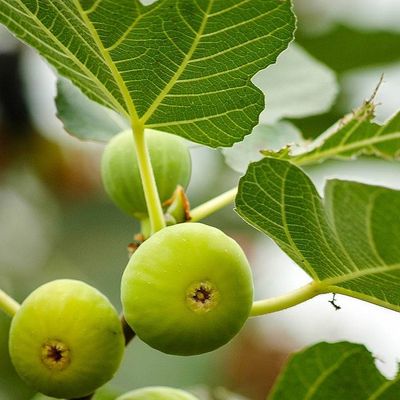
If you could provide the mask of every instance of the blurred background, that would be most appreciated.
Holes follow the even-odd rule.
[[[55,75],[36,53],[15,40],[5,29],[0,28],[0,287],[21,301],[36,287],[49,280],[66,277],[80,279],[95,286],[109,297],[120,311],[119,288],[120,278],[127,261],[127,246],[139,228],[135,221],[117,209],[106,196],[101,184],[99,166],[104,145],[80,141],[68,135],[55,115]],[[298,22],[296,50],[280,57],[276,66],[271,66],[253,81],[265,90],[267,108],[260,120],[274,129],[275,124],[286,124],[309,140],[317,136],[372,95],[382,73],[385,77],[377,95],[377,121],[383,122],[400,108],[400,2],[396,0],[296,0],[295,6]],[[376,357],[379,369],[388,377],[394,376],[400,356],[400,317],[397,313],[341,296],[336,297],[341,310],[336,312],[330,303],[331,297],[326,294],[286,311],[250,320],[240,335],[222,349],[205,355],[187,358],[164,355],[135,339],[128,349],[121,370],[103,391],[102,399],[114,399],[116,394],[145,385],[166,385],[186,388],[201,394],[204,399],[264,399],[290,353],[315,342],[347,340],[365,344]],[[236,215],[230,205],[205,221],[224,230],[242,245],[253,268],[257,299],[282,294],[308,282],[309,278],[270,240],[249,227]],[[236,185],[241,174],[227,167],[221,151],[195,146],[192,150],[193,174],[188,194],[193,207]],[[327,178],[336,177],[383,185],[400,189],[400,164],[365,158],[349,162],[328,162],[307,171],[321,190]],[[16,377],[9,360],[7,350],[9,318],[0,312],[0,399],[31,400],[35,394]],[[289,62],[299,56],[302,64]],[[304,80],[298,74],[302,72],[309,78]]]

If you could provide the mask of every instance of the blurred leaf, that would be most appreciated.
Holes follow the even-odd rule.
[[[334,29],[317,36],[306,36],[298,32],[296,36],[297,41],[312,55],[336,71],[340,72],[369,65],[375,65],[389,63],[400,60],[399,44],[400,42],[400,33],[379,31],[363,31],[341,25],[337,25]]]
[[[343,113],[335,109],[320,115],[312,116],[298,119],[292,118],[288,119],[288,121],[295,125],[302,133],[302,135],[305,139],[310,140],[316,138],[329,127],[334,125],[339,119],[343,117]],[[348,107],[346,110],[348,111]]]
[[[370,102],[365,102],[364,105],[357,110],[351,115],[341,120],[336,128],[327,132],[305,147],[294,148],[294,154],[287,153],[286,158],[291,160],[295,164],[303,166],[318,163],[330,159],[338,158],[341,159],[353,159],[361,155],[371,155],[385,159],[391,160],[400,158],[400,112],[396,113],[389,121],[382,125],[372,122],[374,109],[374,105]],[[263,153],[268,156],[274,156],[277,158],[282,158],[282,153],[273,154],[273,152],[269,151]]]
[[[89,99],[77,88],[69,81],[63,77],[57,80],[57,96],[55,100],[57,109],[57,115],[64,125],[64,129],[73,135],[83,140],[94,140],[106,142],[118,133],[129,128],[129,122],[119,114]]]
[[[215,1],[205,0],[200,3],[195,0],[160,0],[146,7],[137,0],[122,0],[115,2],[104,0],[68,0],[56,3],[51,0],[0,0],[0,21],[20,38],[33,47],[91,99],[130,118],[132,123],[177,134],[199,143],[214,147],[228,146],[241,139],[252,130],[264,105],[262,92],[251,83],[250,78],[257,72],[275,61],[279,53],[285,49],[292,38],[295,22],[290,0],[248,0],[242,3],[235,0]]]
[[[395,238],[400,238],[400,191],[348,181],[331,180],[326,184],[324,203],[320,198],[312,182],[302,170],[287,161],[269,158],[251,164],[246,174],[240,181],[236,203],[237,211],[242,218],[257,229],[267,234],[314,280],[316,293],[340,293],[364,300],[400,312],[400,248]]]
[[[261,150],[270,149],[268,150],[277,151],[289,144],[302,142],[301,134],[295,126],[285,121],[281,121],[271,125],[262,124],[255,127],[251,135],[246,136],[242,142],[236,143],[231,148],[224,148],[222,152],[225,158],[225,162],[234,170],[240,173],[244,173],[246,171],[247,167],[250,162],[257,161],[262,158]]]
[[[332,105],[336,97],[338,90],[338,86],[335,75],[328,67],[322,64],[311,56],[299,46],[293,43],[279,58],[276,64],[260,72],[254,77],[253,82],[263,91],[266,96],[266,109],[260,114],[260,122],[265,123],[272,123],[284,117],[301,117],[318,114],[328,110]]]
[[[2,176],[2,181],[0,187],[0,226],[5,228],[0,230],[0,273],[15,277],[31,273],[38,270],[47,259],[58,233],[59,211],[54,199],[46,189],[43,184],[27,165],[23,164],[9,170],[7,174]]]
[[[362,345],[345,342],[333,343],[319,343],[293,355],[280,375],[267,400],[307,400],[394,400],[398,398],[400,389],[400,375],[395,379],[391,381],[382,376],[374,364],[374,359],[370,352]]]

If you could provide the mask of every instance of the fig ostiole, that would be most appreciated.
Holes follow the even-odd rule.
[[[117,398],[116,400],[199,400],[198,398],[187,392],[182,390],[168,387],[158,386],[148,387],[134,390],[124,394]]]
[[[148,218],[147,208],[140,174],[139,165],[136,155],[132,130],[127,130],[113,137],[107,145],[103,154],[101,168],[102,180],[106,191],[115,204],[121,209],[135,218],[141,220]],[[169,199],[173,194],[178,185],[186,188],[189,182],[191,174],[191,160],[189,151],[184,140],[176,135],[154,130],[146,129],[145,134],[147,144],[159,196],[162,203]]]
[[[9,349],[12,362],[19,375],[34,389],[49,396],[60,398],[76,398],[86,396],[111,379],[119,366],[124,352],[124,338],[118,314],[107,298],[96,289],[81,281],[66,279],[61,279],[44,284],[31,293],[22,304],[12,321],[9,340]]]
[[[180,355],[192,355],[211,351],[227,343],[239,332],[249,315],[253,299],[253,287],[251,271],[245,255],[238,243],[218,229],[199,223],[183,223],[164,228],[152,236],[141,245],[132,256],[123,274],[121,288],[121,297],[126,321],[142,340],[154,348],[166,353]]]

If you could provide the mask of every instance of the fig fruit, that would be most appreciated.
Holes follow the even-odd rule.
[[[35,290],[27,297],[14,317],[10,328],[9,347],[11,359],[19,375],[34,389],[49,396],[60,398],[76,398],[86,396],[112,378],[120,363],[124,352],[124,338],[120,321],[117,312],[107,298],[97,290],[89,285],[77,280],[62,279],[46,283]]]
[[[142,220],[147,218],[147,209],[140,174],[138,162],[135,151],[132,131],[128,130],[117,135],[108,143],[103,154],[101,169],[103,183],[106,191],[115,204],[124,211],[137,219]],[[168,200],[173,194],[178,185],[186,188],[189,182],[191,173],[191,161],[190,154],[184,140],[177,136],[167,133],[146,129],[145,134],[156,183],[161,202]]]
[[[180,355],[192,355],[211,351],[225,344],[237,334],[248,317],[252,305],[253,295],[253,287],[251,271],[246,257],[238,244],[218,229],[199,223],[183,223],[164,228],[152,236],[141,245],[132,256],[122,276],[121,292],[124,315],[127,322],[142,340],[154,348],[166,353]]]
[[[135,390],[131,391],[120,396],[115,400],[198,400],[198,398],[185,391],[178,389],[159,386],[161,387],[148,387]]]

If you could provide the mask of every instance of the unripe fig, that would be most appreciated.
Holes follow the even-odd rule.
[[[124,339],[121,325],[117,312],[107,298],[94,288],[80,281],[65,279],[46,283],[31,293],[26,299],[14,317],[10,328],[9,349],[12,361],[18,373],[31,387],[44,394],[59,398],[78,398],[89,394],[112,378],[120,363],[124,352]]]
[[[131,391],[117,398],[116,400],[198,400],[198,398],[187,392],[182,390],[173,388],[165,387],[151,387],[143,388]]]
[[[218,229],[199,223],[183,223],[165,228],[153,235],[138,248],[131,258],[123,274],[121,290],[124,315],[127,322],[143,341],[162,352],[179,355],[190,355],[204,353],[215,349],[226,343],[236,335],[248,317],[252,305],[253,291],[251,271],[246,257],[238,244]]]
[[[108,143],[103,154],[101,167],[103,183],[106,191],[117,206],[130,215],[141,220],[147,218],[147,209],[140,174],[138,162],[135,151],[132,131],[128,130],[117,135]],[[168,200],[173,194],[178,184],[186,188],[189,182],[191,173],[191,160],[189,151],[183,139],[175,135],[149,129],[145,131],[146,138],[157,187],[161,202]]]

